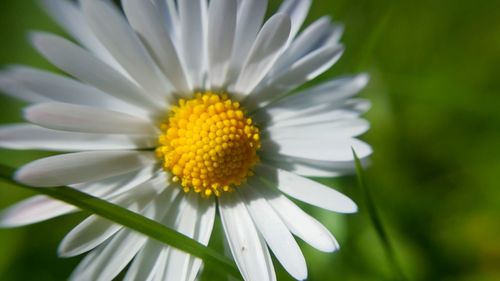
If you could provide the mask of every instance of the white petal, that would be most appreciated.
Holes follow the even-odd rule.
[[[104,242],[123,227],[106,219],[95,215],[92,215],[86,219],[66,235],[59,246],[58,251],[59,256],[66,257],[70,257],[79,255],[93,249]]]
[[[126,15],[131,25],[146,42],[147,46],[152,50],[152,54],[162,71],[177,90],[179,94],[184,95],[188,94],[191,88],[186,78],[175,47],[167,30],[168,25],[163,22],[161,12],[151,1],[137,0],[122,0],[122,5]],[[162,0],[163,5],[167,4],[165,0]]]
[[[269,105],[266,109],[275,119],[284,118],[301,109],[321,104],[332,104],[341,100],[349,98],[356,94],[364,88],[368,82],[369,78],[366,74],[355,75],[332,80],[314,87],[306,90],[286,97],[276,102]],[[283,116],[277,117],[278,114]],[[280,111],[284,111],[281,114]]]
[[[29,150],[29,149],[67,152],[72,151],[103,150],[114,150],[135,149],[154,148],[157,142],[155,136],[139,135],[120,135],[98,134],[92,134],[60,131],[48,129],[28,124],[16,124],[14,125],[0,126],[0,147],[11,149],[18,149]]]
[[[271,101],[279,98],[304,83],[313,79],[331,67],[334,63],[338,61],[343,52],[343,47],[339,45],[335,45],[333,46],[326,46],[309,54],[295,63],[284,73],[276,77],[270,77],[268,82],[267,80],[264,85],[259,86],[254,93],[252,93],[248,100],[250,104],[246,105],[247,109],[251,110],[265,105]]]
[[[329,230],[325,228],[322,224],[299,208],[297,205],[280,193],[265,187],[263,181],[256,181],[256,183],[251,183],[252,187],[257,188],[261,194],[265,197],[268,202],[293,234],[299,237],[314,248],[324,252],[332,252],[339,249],[339,245]]]
[[[195,232],[193,238],[204,245],[208,245],[212,232],[214,224],[216,211],[216,206],[215,201],[211,199],[203,200],[199,203],[198,214],[198,221]],[[195,280],[196,277],[202,266],[202,262],[199,258],[190,257],[189,272],[187,276],[187,280],[191,281]]]
[[[144,244],[146,242],[147,238],[141,234],[126,229],[122,229],[108,242],[102,245],[86,256],[72,274],[69,280],[93,280],[100,281],[111,280],[118,275],[123,268],[128,264]]]
[[[256,174],[275,185],[279,190],[292,197],[312,205],[332,211],[342,213],[353,213],[357,211],[357,206],[350,198],[331,188],[314,181],[308,179],[280,169],[275,169],[264,165],[256,166]]]
[[[284,169],[290,171],[294,171],[294,168],[291,169],[286,167],[287,164],[292,164],[292,168],[293,167],[297,166],[297,169],[301,170],[303,166],[314,169],[322,170],[326,172],[336,173],[338,177],[338,175],[344,175],[349,174],[351,175],[355,173],[355,166],[354,159],[351,161],[326,161],[310,159],[307,159],[290,156],[275,154],[262,154],[261,157],[267,161],[270,161],[270,163],[274,163],[277,161],[281,163],[280,165],[284,165]],[[370,163],[369,158],[361,158],[360,160],[363,167],[367,167]]]
[[[0,92],[7,95],[11,97],[25,102],[32,103],[47,102],[51,100],[38,94],[37,94],[23,86],[12,77],[10,72],[4,71],[0,71]]]
[[[162,109],[163,101],[159,101],[148,95],[149,94],[127,78],[87,51],[67,40],[55,35],[37,32],[31,34],[32,43],[38,51],[54,65],[82,81],[88,83],[105,92],[118,98],[130,103],[152,111]]]
[[[340,109],[330,106],[316,106],[308,109],[317,109],[313,111],[308,110],[304,110],[299,112],[294,116],[283,120],[271,120],[268,124],[267,122],[267,127],[284,127],[297,126],[310,125],[319,123],[338,122],[359,118],[359,113],[343,109],[341,106]]]
[[[168,251],[164,244],[153,239],[149,239],[134,259],[129,268],[126,275],[123,280],[126,281],[132,281],[136,280],[151,281],[157,275],[161,273],[166,262],[166,258]]]
[[[270,127],[266,128],[266,131],[269,135],[263,138],[273,141],[282,140],[280,139],[309,140],[320,140],[326,143],[326,142],[343,140],[357,136],[358,136],[366,132],[370,126],[366,120],[360,119],[353,119],[329,120],[321,120],[320,118],[329,116],[321,115],[317,117],[313,115],[312,117],[306,117],[301,120],[292,120],[295,122],[278,122]],[[335,118],[335,114],[331,116]]]
[[[243,96],[244,96],[250,93],[264,77],[282,52],[288,38],[290,30],[290,19],[287,15],[281,14],[276,14],[268,20],[262,28],[257,37],[243,66],[239,76],[233,88],[234,92]]]
[[[38,195],[19,202],[2,211],[0,215],[0,227],[4,228],[7,227],[16,227],[35,223],[73,212],[77,209],[73,206],[43,195]]]
[[[294,159],[288,159],[293,157],[287,157],[279,156],[277,157],[273,155],[272,158],[267,158],[266,156],[262,156],[262,162],[280,169],[283,169],[302,176],[309,177],[329,177],[327,178],[337,177],[346,173],[343,171],[339,171],[333,168],[320,167],[303,163],[301,163]],[[353,171],[354,164],[352,164],[352,169]]]
[[[145,244],[148,239],[146,236],[124,228],[117,233],[111,240],[95,249],[85,257],[73,273],[70,280],[111,280],[119,274],[122,269],[126,266]],[[170,206],[169,200],[167,200],[166,192],[174,192],[176,194],[177,189],[167,189],[164,193],[156,197],[155,201],[150,203],[144,211],[143,215],[151,219],[158,220],[163,216],[165,212]]]
[[[156,240],[152,239],[148,239],[148,241],[138,254],[131,265],[124,279],[128,281],[135,280],[152,280],[153,277],[157,276],[162,277],[166,261],[167,255],[171,248]],[[157,212],[156,220],[160,220],[163,212],[178,214],[180,214],[184,205],[180,204],[181,202],[185,203],[182,193],[179,198],[179,187],[170,187],[162,193],[154,203],[154,204],[158,205],[157,209],[164,209]],[[171,228],[174,221],[167,221],[165,217],[172,218],[167,214],[161,222]],[[175,215],[173,220],[177,217]]]
[[[152,94],[160,100],[170,96],[168,84],[146,49],[120,12],[114,5],[106,1],[82,0],[82,8],[85,18],[93,32],[101,42],[127,71],[148,93]]]
[[[352,149],[354,149],[360,158],[364,158],[368,156],[372,153],[371,147],[367,144],[356,139],[343,138],[341,139],[328,139],[326,140],[314,138],[303,139],[295,138],[282,138],[269,145],[264,146],[262,151],[267,154],[276,154],[290,156],[299,158],[326,161],[353,161]],[[300,128],[296,132],[302,134],[304,133]]]
[[[298,32],[308,14],[312,1],[310,0],[285,0],[278,10],[278,13],[284,13],[289,15],[291,19],[291,28],[289,41],[293,40],[295,36]]]
[[[28,185],[40,187],[60,186],[98,180],[115,176],[139,169],[145,166],[149,166],[157,161],[154,153],[148,152],[122,151],[100,151],[98,152],[85,152],[66,154],[49,157],[31,162],[18,170],[15,177],[17,181],[21,182]]]
[[[77,40],[77,41],[90,50],[106,63],[124,75],[129,76],[126,72],[116,61],[97,39],[88,26],[79,7],[71,1],[51,0],[42,0],[41,2],[49,15],[63,28]]]
[[[195,239],[201,243],[207,245],[211,234],[215,216],[215,202],[211,199],[200,199],[198,194],[190,193],[186,199],[188,203],[185,208],[178,217],[174,227],[177,231]],[[194,280],[201,266],[201,260],[190,255],[182,251],[172,248],[169,252],[167,258],[167,263],[164,268],[163,280]]]
[[[181,28],[180,32],[181,42],[181,47],[184,65],[188,75],[194,88],[199,88],[203,86],[204,75],[206,67],[206,50],[207,16],[207,5],[206,0],[184,0],[178,2],[179,15]]]
[[[305,280],[307,277],[307,266],[303,255],[298,245],[285,224],[272,208],[261,194],[254,190],[253,186],[247,185],[238,189],[243,195],[246,205],[253,220],[268,245],[278,260],[283,266],[286,271],[293,277],[298,280]]]
[[[268,0],[241,0],[239,4],[233,51],[231,59],[229,74],[228,76],[229,82],[234,83],[237,78],[243,64],[248,55],[260,29],[264,18],[268,3]]]
[[[230,247],[231,252],[244,279],[248,281],[259,281],[276,280],[275,272],[272,263],[269,252],[263,239],[257,231],[245,205],[237,193],[229,193],[219,197],[219,210],[224,231],[227,240]]]
[[[69,233],[68,233],[59,246],[58,250],[59,256],[69,257],[79,255],[93,249],[105,241],[123,227],[100,216],[92,215],[77,226]],[[158,191],[164,189],[167,184],[164,177],[157,177],[140,185],[132,191],[122,195],[112,201],[113,203],[127,208],[132,211],[142,213],[144,209],[147,205],[152,204],[152,201],[158,197]],[[172,196],[177,194],[170,190],[163,193],[162,199],[165,199],[162,203],[168,206],[171,201],[173,201]]]
[[[71,187],[90,194],[94,196],[103,198],[104,199],[110,199],[134,189],[155,176],[164,176],[163,184],[168,182],[162,169],[157,166],[159,165],[150,165],[131,172],[95,181],[69,185]]]
[[[208,33],[209,69],[208,73],[209,75],[211,86],[215,88],[220,88],[226,83],[226,77],[232,53],[235,34],[237,9],[237,5],[235,0],[214,0],[210,3],[209,12]]]
[[[23,66],[10,67],[10,76],[28,89],[53,101],[92,106],[102,108],[141,115],[143,116],[147,115],[144,111],[139,108],[130,105],[95,88],[64,76],[58,75],[45,71]]]
[[[158,130],[152,125],[152,121],[139,117],[123,113],[90,107],[84,106],[53,102],[49,103],[36,104],[25,109],[24,114],[26,119],[35,124],[48,128],[58,130],[91,133],[116,134],[127,134],[154,135]]]
[[[177,8],[176,5],[175,0],[152,0],[156,8],[161,12],[163,24],[167,29],[169,35],[175,46],[176,45],[179,35],[178,35],[180,27],[179,16],[177,12]]]
[[[341,35],[343,28],[339,26],[333,27],[330,19],[328,16],[324,16],[313,23],[309,26],[292,42],[290,46],[279,59],[273,67],[269,75],[271,76],[275,76],[287,70],[289,67],[308,54],[328,44],[332,41],[336,43]]]

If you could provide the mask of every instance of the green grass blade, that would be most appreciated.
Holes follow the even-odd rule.
[[[378,213],[375,202],[369,188],[366,183],[364,175],[363,168],[359,159],[354,149],[352,149],[353,155],[354,156],[358,183],[362,191],[369,216],[372,224],[386,252],[389,261],[395,272],[397,276],[397,280],[407,280],[396,258],[392,244],[388,235],[384,227],[381,219]]]
[[[115,222],[164,243],[204,260],[207,265],[220,269],[225,272],[239,278],[240,274],[234,263],[226,257],[215,251],[186,236],[171,229],[155,221],[121,207],[79,191],[67,187],[37,188],[31,187],[17,183],[11,178],[14,172],[13,168],[0,164],[0,178],[11,184],[32,190],[37,192],[65,202]]]

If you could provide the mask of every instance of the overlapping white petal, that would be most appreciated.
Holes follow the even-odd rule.
[[[119,150],[146,149],[155,147],[157,143],[156,138],[150,135],[129,135],[107,134],[93,134],[73,132],[59,131],[28,124],[12,124],[10,125],[0,126],[0,147],[11,149],[18,149],[29,150],[31,149],[67,152],[74,151],[101,150]]]
[[[191,89],[189,81],[186,77],[177,52],[171,38],[168,33],[168,25],[164,24],[161,12],[152,2],[141,0],[123,0],[122,3],[127,18],[131,25],[145,42],[146,46],[150,48],[153,56],[161,69],[170,82],[175,88],[177,94],[187,96]],[[165,4],[165,0],[161,1]]]
[[[179,12],[180,30],[180,50],[182,53],[184,65],[190,79],[191,83],[196,90],[204,87],[204,76],[207,66],[207,52],[206,48],[207,38],[207,4],[206,0],[184,0],[177,3]]]
[[[124,75],[128,77],[128,73],[124,70],[98,40],[88,25],[79,6],[71,1],[51,0],[42,0],[42,5],[50,16],[62,27],[81,44],[91,51],[97,56],[105,62]]]
[[[231,56],[233,51],[233,47],[235,35],[236,24],[237,4],[235,0],[215,0],[210,3],[209,11],[208,34],[208,59],[209,65],[208,74],[211,85],[215,88],[221,88],[226,82],[227,73],[229,69]]]
[[[267,244],[278,260],[292,277],[298,280],[305,280],[307,277],[307,268],[305,259],[298,245],[286,226],[281,219],[272,208],[264,197],[254,189],[256,187],[250,186],[241,186],[241,193],[254,223],[266,241]]]
[[[33,68],[21,66],[14,66],[9,68],[9,77],[19,83],[27,89],[50,100],[59,102],[84,105],[113,110],[145,116],[148,114],[143,110],[133,106],[103,92],[95,88],[70,78]]]
[[[247,96],[258,85],[282,53],[289,35],[291,22],[289,16],[282,14],[276,14],[265,23],[254,42],[248,56],[245,61],[235,84],[232,88],[232,90],[237,95]]]
[[[100,109],[94,107],[84,106],[52,102],[54,103],[42,103],[31,106],[25,109],[24,116],[27,120],[34,124],[44,127],[56,130],[69,131],[75,132],[105,134],[126,134],[149,135],[154,135],[157,130],[152,121],[147,119],[119,112]]]
[[[128,78],[89,52],[69,41],[58,36],[46,33],[36,32],[38,33],[32,33],[31,38],[33,44],[38,51],[54,65],[78,79],[84,82],[88,83],[105,92],[118,98],[130,103],[144,108],[153,112],[159,109],[162,109],[161,105],[165,105],[165,100],[155,100],[153,96]]]
[[[61,243],[58,250],[59,255],[69,257],[79,255],[93,249],[105,241],[122,228],[122,226],[96,215],[92,215],[85,220],[68,233]],[[178,190],[171,188],[160,196],[157,195],[166,188],[165,176],[159,176],[136,187],[133,192],[129,192],[112,200],[116,204],[125,207],[134,212],[143,212],[149,203],[158,197],[163,199],[162,204],[169,206],[175,197],[174,195],[178,194]]]
[[[325,252],[331,252],[339,249],[339,245],[331,233],[318,221],[303,211],[294,203],[283,195],[269,188],[265,187],[266,184],[260,180],[254,180],[252,183],[252,187],[257,189],[263,195],[291,232],[305,241],[305,242],[319,250]]]
[[[269,252],[263,239],[257,231],[248,211],[240,196],[236,193],[231,193],[219,198],[219,209],[224,231],[229,247],[237,265],[244,279],[248,281],[276,280],[275,272],[272,263]]]
[[[268,0],[240,0],[238,7],[237,20],[235,33],[234,44],[229,70],[228,79],[229,84],[234,84],[237,78],[244,61],[247,57],[261,27],[268,4]]]
[[[150,152],[130,151],[97,151],[92,152],[83,152],[67,154],[49,157],[31,162],[18,170],[15,177],[18,181],[28,185],[40,187],[61,186],[93,181],[119,175],[142,168],[156,162],[154,154]]]
[[[106,1],[81,0],[82,9],[85,19],[96,36],[115,58],[140,85],[150,94],[160,99],[166,99],[171,97],[171,88],[163,75],[140,40],[121,13],[115,6]]]
[[[302,201],[313,205],[322,208],[332,211],[342,213],[352,213],[357,211],[357,206],[350,198],[333,189],[311,180],[280,169],[273,168],[263,165],[254,168],[260,177],[276,186],[279,190],[288,195]]]

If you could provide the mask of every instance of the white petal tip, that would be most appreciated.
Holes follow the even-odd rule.
[[[50,187],[53,185],[47,185],[39,182],[39,178],[44,175],[40,175],[38,174],[32,169],[31,168],[31,163],[22,167],[15,172],[14,176],[14,180],[22,184],[23,184],[34,187]]]
[[[358,208],[356,204],[350,199],[346,197],[349,201],[346,201],[342,207],[337,210],[337,212],[347,214],[351,214],[356,213],[358,212]]]
[[[60,243],[60,244],[57,250],[57,253],[58,257],[64,258],[68,258],[77,256],[81,253],[79,253],[74,250],[68,248],[64,240]]]

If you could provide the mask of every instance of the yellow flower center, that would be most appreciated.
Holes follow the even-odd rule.
[[[157,155],[163,162],[163,168],[171,173],[175,182],[180,182],[185,192],[192,190],[204,196],[208,197],[214,194],[219,197],[223,192],[232,191],[234,187],[238,186],[252,173],[251,169],[258,161],[257,151],[260,147],[260,140],[259,129],[254,126],[252,119],[246,117],[238,102],[231,101],[226,95],[211,92],[195,93],[194,98],[188,100],[180,99],[178,105],[172,107],[168,120],[161,125],[162,133],[159,137],[159,145],[156,151]]]

